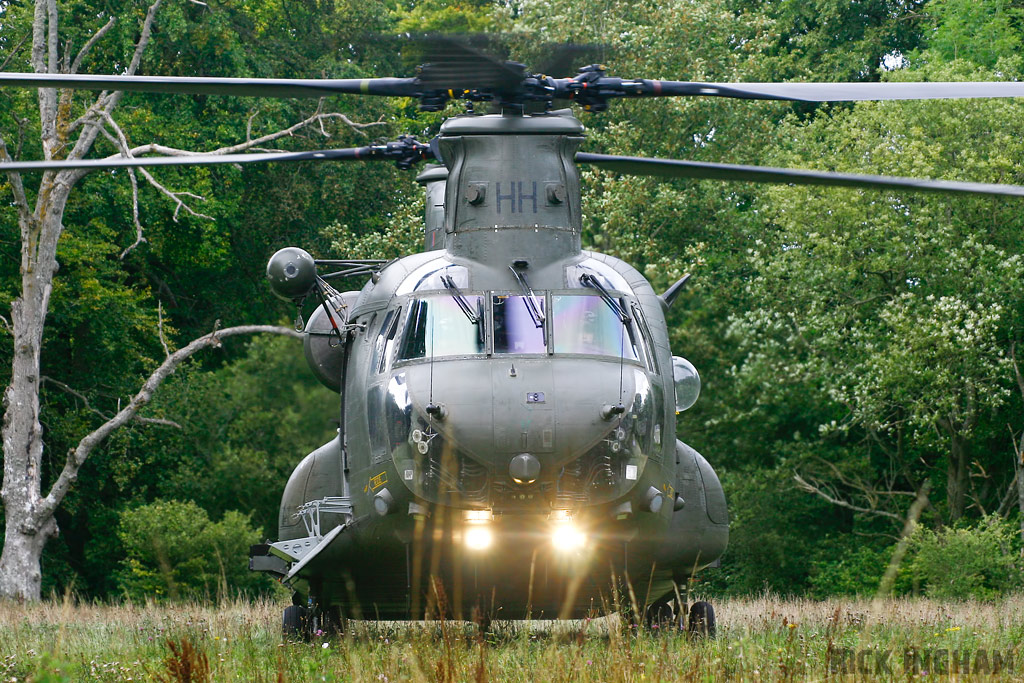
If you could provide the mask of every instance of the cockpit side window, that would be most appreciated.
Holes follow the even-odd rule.
[[[393,349],[395,336],[400,318],[401,308],[390,310],[385,316],[375,343],[372,365],[376,373],[384,372],[388,365]]]
[[[598,296],[556,296],[552,297],[554,348],[555,354],[582,354],[621,357],[628,360],[639,361],[639,346],[631,322],[623,323],[611,308]]]
[[[492,299],[494,354],[544,354],[547,349],[543,319],[545,304],[543,297],[535,297],[534,304],[538,306],[542,317],[536,320],[529,307],[531,302],[525,296],[505,295],[494,295]]]
[[[642,307],[635,303],[632,307],[633,313],[633,318],[640,332],[646,365],[649,370],[656,374],[658,373],[658,368],[652,336],[644,313]]]
[[[409,307],[401,346],[398,357],[401,360],[430,357],[470,355],[483,354],[485,350],[484,337],[478,323],[474,323],[460,306],[460,302],[453,297],[440,296],[416,300]],[[480,295],[463,295],[462,300],[478,320],[482,317],[483,299]]]

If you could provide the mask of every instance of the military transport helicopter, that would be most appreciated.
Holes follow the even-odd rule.
[[[611,77],[601,65],[586,66],[567,79],[532,73],[522,65],[468,52],[423,65],[415,77],[330,80],[20,74],[0,73],[0,85],[283,97],[319,97],[339,93],[418,98],[422,110],[440,110],[452,99],[466,102],[468,113],[448,118],[430,144],[407,137],[385,144],[313,152],[7,163],[2,170],[383,159],[407,168],[422,160],[435,162],[418,177],[426,189],[425,250],[390,262],[316,259],[300,248],[284,247],[271,258],[266,271],[275,294],[290,301],[316,300],[316,308],[303,325],[305,355],[317,379],[341,395],[338,436],[302,459],[286,485],[280,509],[278,541],[253,547],[249,567],[274,574],[294,590],[294,604],[283,613],[285,632],[303,633],[346,617],[407,620],[445,612],[466,619],[474,606],[507,619],[541,616],[570,618],[622,606],[615,590],[682,627],[687,614],[677,586],[699,569],[717,562],[728,544],[728,514],[722,486],[707,460],[676,437],[676,416],[697,400],[701,381],[693,365],[670,351],[665,313],[685,283],[685,277],[659,296],[638,271],[617,258],[581,249],[580,163],[629,174],[1024,196],[1024,187],[625,157],[579,152],[585,127],[560,101],[599,113],[617,98],[700,96],[821,102],[830,101],[1024,96],[1023,83],[700,83]],[[690,630],[714,632],[714,611],[700,601],[689,608]],[[342,277],[365,277],[362,289],[340,292],[330,283]],[[473,106],[491,106],[492,113],[475,114]]]

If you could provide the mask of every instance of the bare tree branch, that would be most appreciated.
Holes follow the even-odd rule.
[[[31,32],[27,32],[22,38],[11,50],[5,59],[0,64],[0,71],[3,71],[11,60],[15,57],[28,39],[32,34]]]
[[[148,10],[130,64],[124,75],[135,75],[144,52],[151,37],[154,20],[163,0],[155,0]],[[102,119],[103,114],[109,115],[116,107],[123,95],[124,91],[104,92],[98,96],[96,101],[89,109],[86,116],[92,116],[92,120]],[[68,159],[79,159],[84,157],[91,148],[94,141],[99,132],[95,126],[86,126],[68,155]],[[80,170],[64,171],[62,175],[66,174],[68,183],[72,185],[87,174],[88,170]],[[74,124],[70,124],[69,130],[74,129]]]
[[[183,196],[205,201],[204,197],[186,191],[176,192],[170,190],[156,180],[147,169],[141,168],[128,170],[133,189],[133,218],[136,229],[136,241],[122,252],[118,258],[122,259],[140,244],[146,241],[143,235],[143,229],[139,219],[138,202],[138,187],[135,173],[137,169],[151,185],[171,199],[176,204],[172,219],[177,222],[179,212],[183,208],[190,214],[195,217],[213,221],[213,217],[197,212],[181,199]],[[121,156],[126,157],[134,156],[128,148],[127,139],[123,131],[110,114],[104,111],[100,113],[104,120],[116,133],[116,139],[105,129],[100,130],[104,136],[122,150]]]
[[[25,192],[21,174],[17,172],[8,172],[7,174],[18,210],[20,218],[24,221],[28,220],[32,212],[29,206]],[[2,136],[0,136],[0,158],[5,162],[9,162],[13,161],[9,153],[5,142]]]
[[[56,0],[47,0],[47,27],[48,69],[49,73],[58,73],[60,69],[59,54],[59,39],[58,30],[59,26],[58,17],[58,10]]]
[[[87,396],[62,382],[46,376],[40,376],[42,382],[52,384],[62,390],[78,398],[84,405],[87,410],[106,420],[111,419],[109,415],[103,413],[92,406]],[[160,418],[149,418],[136,415],[133,420],[140,423],[174,427],[178,429],[184,429],[181,425],[171,420]]]
[[[341,118],[346,124],[358,129],[385,124],[383,122],[359,123],[351,121],[348,117],[340,113],[323,113],[318,110],[305,119],[286,128],[254,139],[247,139],[245,142],[208,151],[183,150],[154,143],[135,147],[128,150],[128,156],[138,156],[146,154],[157,154],[169,156],[226,155],[249,150],[257,146],[289,136],[302,129],[323,119]],[[124,155],[111,155],[105,159],[114,159]],[[270,149],[265,151],[281,151],[281,150]]]
[[[1008,513],[1016,501],[1017,495],[1017,473],[1015,472],[1014,476],[1011,480],[1004,495],[1003,495],[997,508],[995,514],[1001,517],[1005,517]],[[1016,438],[1011,432],[1011,438],[1015,443]]]
[[[309,117],[287,128],[254,139],[248,138],[245,142],[205,152],[178,149],[153,143],[132,148],[128,147],[126,136],[107,110],[94,108],[76,122],[100,128],[100,133],[106,134],[100,122],[88,120],[89,116],[97,116],[109,125],[117,135],[116,139],[106,136],[121,150],[121,154],[105,157],[111,159],[123,157],[134,157],[145,154],[154,153],[170,156],[223,155],[255,148],[259,145],[292,135],[297,131],[317,122],[323,131],[323,120],[338,118],[357,130],[371,126],[383,125],[383,122],[357,123],[340,113],[322,113],[322,99],[316,111]],[[144,168],[138,168],[138,172],[155,188],[176,203],[172,218],[176,223],[181,209],[194,217],[213,221],[213,217],[194,210],[182,197],[205,201],[205,197],[184,191],[176,192],[170,190],[154,178],[151,172]],[[136,241],[120,255],[122,259],[132,250],[145,240],[138,217],[137,186],[133,175],[129,175],[133,182],[133,212],[137,233]]]
[[[118,259],[122,260],[139,245],[147,241],[143,234],[143,228],[139,216],[139,208],[138,203],[139,197],[137,176],[136,178],[135,169],[129,168],[128,173],[132,189],[132,211],[133,223],[136,229],[136,239],[131,245],[121,252]]]
[[[203,349],[220,346],[222,338],[244,334],[269,333],[301,338],[302,334],[287,327],[267,325],[243,325],[212,332],[196,339],[167,357],[164,361],[147,379],[140,390],[125,407],[120,409],[118,413],[81,440],[76,448],[69,450],[64,467],[47,496],[40,501],[33,514],[33,522],[40,523],[52,515],[76,479],[79,470],[96,446],[114,431],[133,419],[141,408],[148,404],[156,390],[164,380],[172,374],[183,361]]]
[[[175,428],[181,430],[185,429],[180,424],[172,420],[160,418],[150,418],[135,416],[134,421],[144,425],[165,426]]]
[[[149,183],[155,188],[169,198],[176,204],[172,219],[177,223],[179,211],[183,208],[194,217],[214,221],[213,217],[196,211],[180,198],[187,197],[203,201],[205,201],[205,197],[186,191],[171,191],[155,179],[149,171],[144,168],[137,169]]]
[[[84,45],[79,52],[70,67],[69,73],[73,74],[77,73],[84,59],[88,54],[94,45],[113,27],[117,20],[116,16],[112,16],[105,25],[98,30]]]
[[[33,69],[36,73],[42,73],[46,72],[45,51],[46,6],[38,1],[35,5],[32,29],[33,39],[31,62]]]
[[[129,253],[146,240],[143,234],[143,228],[139,216],[139,203],[138,184],[135,169],[129,168],[128,173],[132,189],[132,211],[133,223],[136,229],[136,241],[119,254],[119,259],[123,260]],[[127,140],[122,130],[108,113],[103,112],[104,118],[114,130],[116,134],[116,138],[105,129],[100,130],[106,138],[122,149],[124,156],[132,156],[127,152],[128,145]]]
[[[832,492],[827,491],[822,487],[810,483],[798,474],[794,474],[794,479],[802,490],[817,495],[832,504],[861,513],[874,515],[883,516],[899,521],[902,519],[900,515],[884,510],[873,508],[867,508],[855,505],[838,497]]]
[[[136,72],[141,62],[142,56],[149,42],[152,32],[152,27],[157,13],[163,0],[155,0],[147,11],[140,34],[140,38],[137,44],[130,64],[125,75],[134,75]]]
[[[169,349],[164,333],[163,322],[162,301],[158,301],[158,335],[165,354],[165,358],[171,356]]]

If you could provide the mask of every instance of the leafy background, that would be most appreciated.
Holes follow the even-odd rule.
[[[673,348],[701,369],[704,396],[679,422],[679,436],[706,455],[722,475],[732,514],[732,539],[721,570],[702,576],[706,589],[730,595],[773,591],[816,596],[874,592],[916,492],[928,481],[932,491],[895,590],[990,597],[1022,584],[1013,449],[1024,427],[1022,394],[1012,367],[1024,324],[1024,215],[1019,200],[629,178],[588,170],[584,175],[585,245],[629,260],[661,290],[686,271],[695,276],[669,315]],[[601,59],[616,75],[687,80],[953,80],[1020,79],[1024,3],[956,0],[792,0],[542,1],[212,0],[206,4],[174,2],[161,9],[144,74],[301,77],[405,75],[415,63],[398,42],[374,38],[409,31],[501,32],[517,59],[540,61],[547,43],[569,41],[600,45]],[[262,277],[263,263],[279,247],[295,243],[322,257],[393,256],[414,248],[423,201],[411,175],[383,166],[323,164],[282,167],[159,170],[161,183],[205,197],[195,207],[215,221],[180,214],[151,188],[141,188],[140,207],[147,242],[120,258],[134,239],[130,186],[124,172],[94,173],[75,191],[67,212],[44,351],[46,466],[53,477],[69,447],[132,392],[162,356],[157,321],[174,346],[212,329],[215,323],[286,322],[295,313],[271,297]],[[278,496],[293,465],[335,430],[336,397],[314,383],[293,340],[260,339],[195,358],[163,388],[148,414],[176,420],[184,430],[145,426],[122,430],[93,455],[57,517],[63,533],[46,547],[44,589],[99,597],[267,589],[233,569],[244,564],[244,547],[231,539],[274,537]],[[588,151],[1024,184],[1024,105],[1011,99],[814,106],[708,99],[619,102],[601,116],[586,116]],[[210,150],[308,117],[313,103],[245,98],[128,95],[116,116],[132,142]],[[382,123],[361,133],[339,124],[293,136],[281,144],[290,150],[354,145],[407,132],[429,138],[443,117],[416,112],[415,103],[338,97],[328,105],[358,121]],[[129,51],[146,4],[132,0],[70,0],[59,3],[66,38],[79,45],[113,13],[121,20],[93,52],[86,71],[113,72]],[[31,4],[14,0],[0,4],[0,64],[27,71]],[[14,208],[0,204],[0,312],[7,316],[18,282],[18,233]],[[0,92],[0,129],[24,133],[26,158],[33,157],[33,96],[25,91]],[[223,545],[220,566],[193,556],[175,559],[177,576],[167,575],[165,547],[190,536]],[[10,371],[11,338],[0,332],[0,380]],[[836,505],[800,486],[796,475],[849,506]]]

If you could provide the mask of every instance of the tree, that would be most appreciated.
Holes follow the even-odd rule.
[[[927,40],[930,55],[943,61],[964,60],[990,68],[994,67],[1000,58],[1018,53],[1024,34],[1024,5],[1018,0],[997,0],[993,2],[973,2],[969,0],[932,0],[925,6],[925,13],[936,22]]]
[[[748,290],[756,304],[733,317],[732,332],[746,354],[736,373],[736,419],[744,421],[794,400],[812,404],[811,423],[801,438],[811,442],[799,481],[807,490],[863,515],[887,518],[900,526],[903,510],[927,478],[946,494],[935,501],[931,514],[955,523],[972,505],[981,512],[1007,508],[1005,489],[1011,479],[1004,431],[1015,384],[1009,355],[1019,338],[1024,301],[1021,211],[1017,201],[779,187],[764,191],[759,212],[766,222],[764,237],[750,249]],[[859,172],[1019,182],[1020,104],[989,101],[964,103],[865,104],[801,125],[792,123],[780,129],[783,165],[820,165]],[[984,77],[961,68],[939,66],[900,77],[942,80]]]
[[[11,321],[4,321],[13,340],[10,380],[4,393],[3,443],[4,471],[2,494],[5,522],[4,548],[0,557],[0,596],[22,599],[40,598],[40,558],[47,540],[58,532],[54,515],[90,454],[109,434],[133,420],[154,421],[138,415],[163,380],[185,359],[231,335],[258,333],[295,334],[293,330],[272,326],[244,325],[207,333],[171,353],[165,342],[166,356],[126,406],[97,426],[69,450],[63,466],[44,495],[43,451],[44,443],[40,404],[41,362],[45,329],[58,267],[58,244],[65,233],[64,216],[73,189],[87,175],[83,170],[45,172],[35,193],[29,191],[19,173],[6,174],[17,213],[20,247],[20,281],[11,308]],[[133,156],[146,153],[187,154],[196,153],[157,144],[133,145],[113,115],[121,102],[122,92],[104,92],[90,102],[70,91],[40,88],[37,95],[38,131],[43,159],[84,159],[102,139],[118,151],[114,156]],[[119,18],[101,10],[90,15],[104,23],[84,41],[76,28],[62,45],[57,0],[36,0],[31,18],[23,17],[30,26],[31,48],[29,67],[37,73],[76,73],[106,37],[115,36]],[[126,74],[135,74],[149,45],[163,0],[155,0],[145,11],[129,54],[113,57]],[[302,121],[278,131],[206,152],[225,154],[267,144],[313,124],[347,117],[318,108]],[[207,219],[190,204],[198,198],[194,193],[173,191],[142,169],[138,174],[175,206],[175,212]],[[121,257],[144,242],[143,227],[139,217],[139,184],[137,174],[129,171],[136,238]],[[19,121],[15,153],[21,149],[24,135],[34,128],[27,118]],[[0,135],[0,160],[12,159],[7,133]],[[82,46],[72,59],[71,38],[82,39]],[[9,6],[5,24],[16,24],[17,13]],[[65,8],[72,12],[84,10],[80,5]]]

